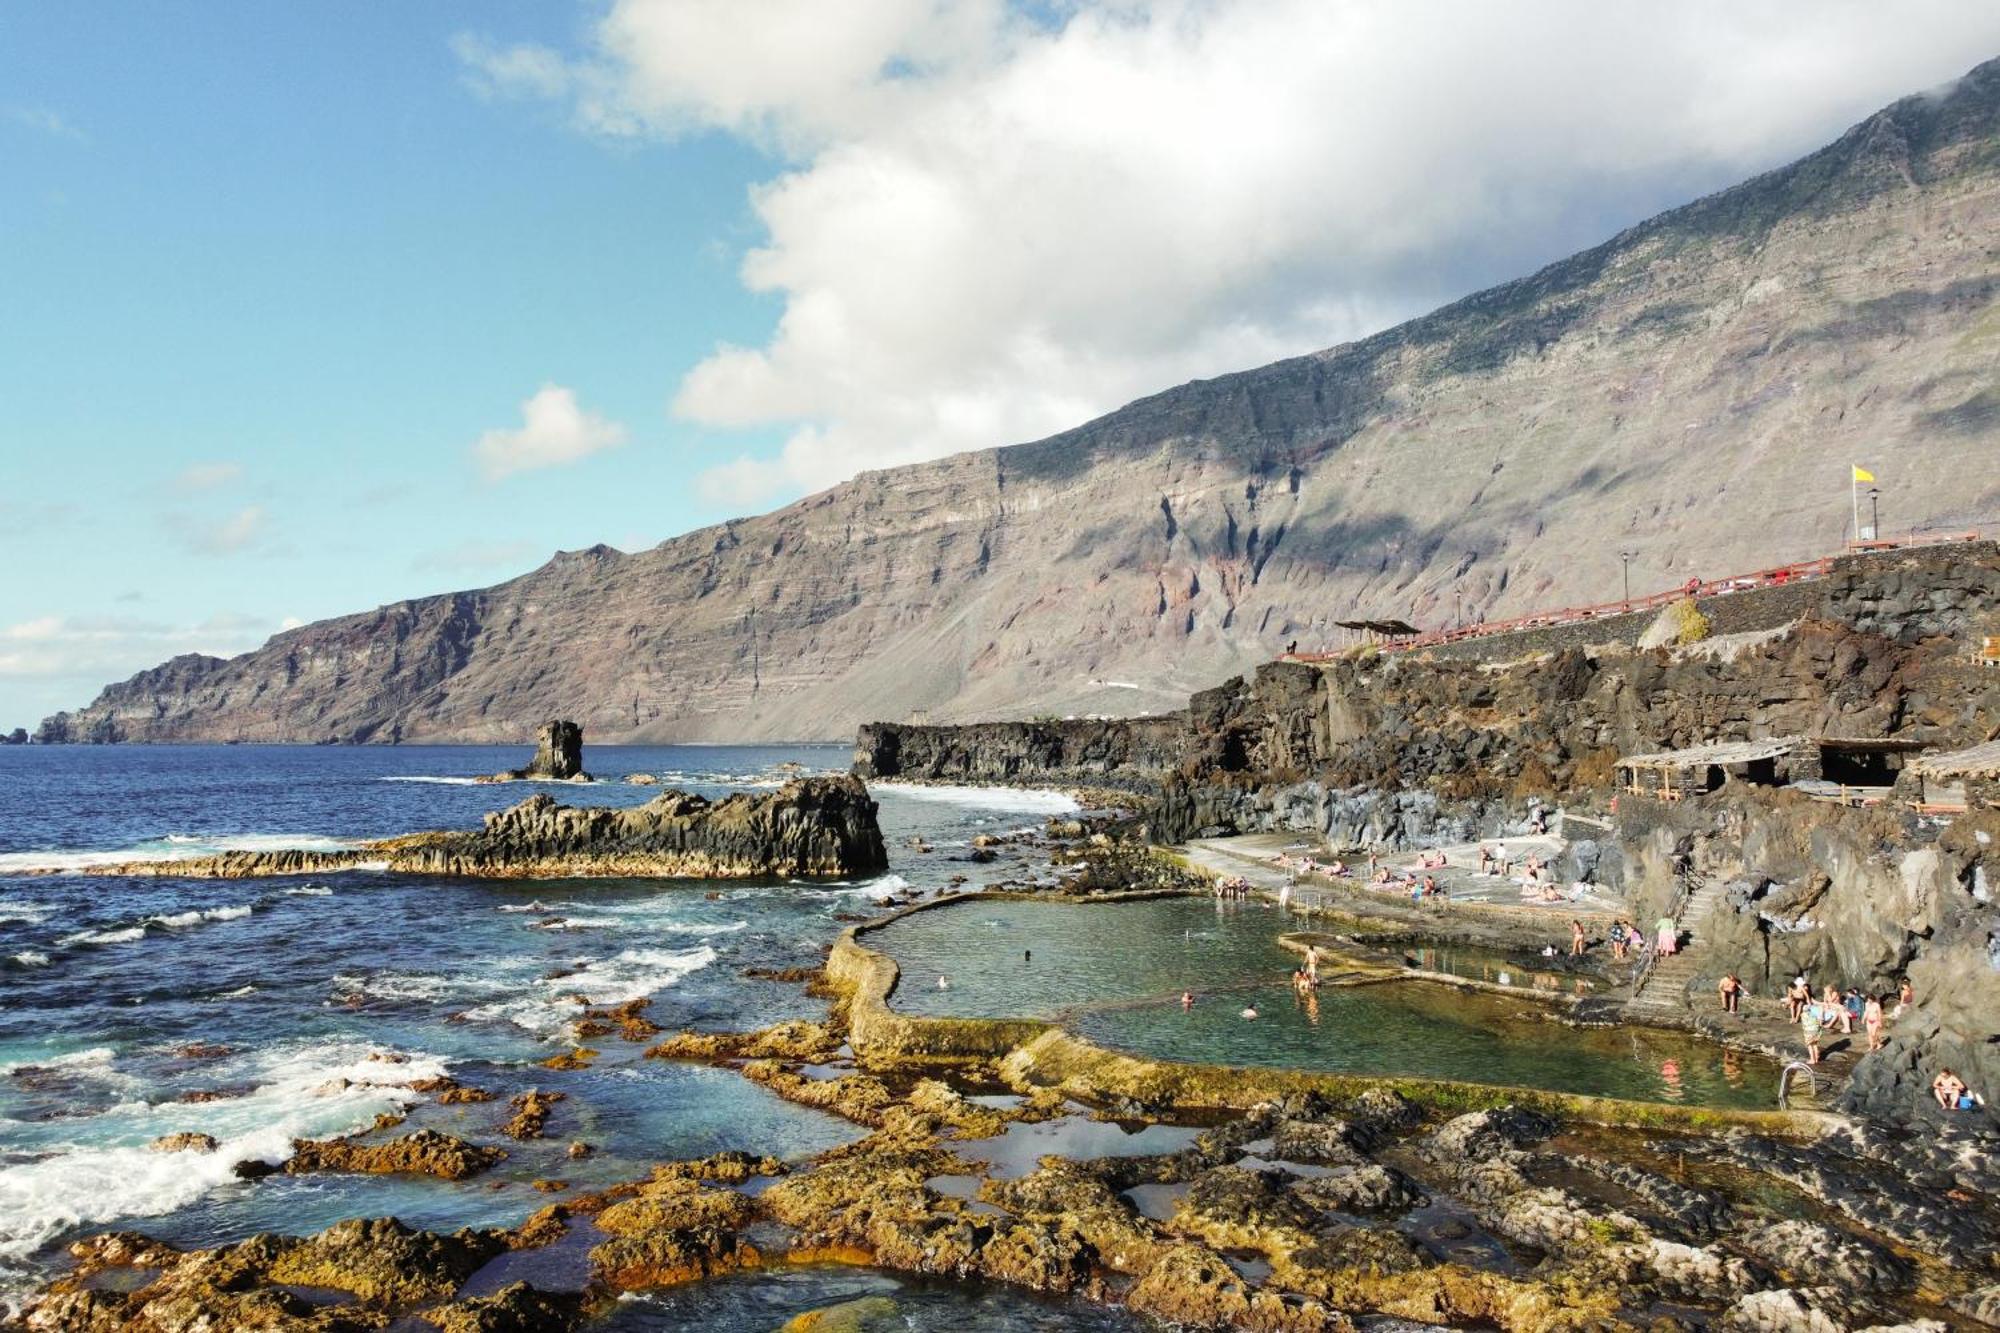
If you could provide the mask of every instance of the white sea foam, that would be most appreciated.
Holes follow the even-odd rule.
[[[252,914],[253,908],[248,905],[232,905],[210,909],[192,909],[178,913],[152,916],[145,919],[142,925],[150,924],[176,929],[182,929],[206,922],[217,922],[244,918]]]
[[[864,899],[870,901],[879,902],[907,891],[913,886],[899,874],[891,873],[877,879],[855,886],[838,889],[836,896]]]
[[[444,1061],[418,1054],[396,1064],[367,1059],[380,1048],[347,1042],[288,1045],[235,1058],[215,1072],[222,1081],[255,1084],[248,1094],[200,1104],[127,1102],[76,1123],[77,1140],[46,1155],[0,1167],[0,1261],[20,1261],[70,1228],[167,1213],[192,1204],[216,1187],[234,1182],[236,1165],[249,1160],[280,1162],[291,1154],[291,1140],[345,1134],[369,1126],[380,1113],[399,1111],[422,1098],[402,1084],[444,1074]],[[205,1132],[220,1141],[215,1152],[155,1153],[147,1146],[154,1138],[177,1131]]]
[[[421,775],[390,775],[381,777],[380,781],[393,782],[463,786],[484,785],[485,779],[470,777]]]
[[[29,1059],[0,1064],[0,1076],[10,1076],[18,1070],[31,1068],[44,1070],[59,1069],[72,1074],[92,1072],[109,1073],[117,1056],[114,1048],[101,1046],[83,1049],[49,1057]]]
[[[611,916],[567,915],[554,916],[532,923],[533,928],[556,931],[582,930],[616,928],[627,924],[623,919]]]
[[[331,896],[334,891],[330,886],[312,884],[286,888],[283,893],[288,896],[307,896],[316,897]]]
[[[253,984],[247,984],[229,991],[219,993],[211,998],[218,999],[226,999],[241,998],[256,993],[258,988]]]
[[[106,945],[136,942],[145,936],[146,928],[143,924],[128,927],[102,930],[89,930],[72,933],[59,939],[57,943],[59,947],[73,947],[79,945]]]
[[[0,898],[0,923],[15,922],[37,924],[53,914],[55,909],[51,906],[25,899]]]
[[[23,967],[38,967],[45,966],[50,962],[49,957],[46,953],[30,950],[25,950],[11,955],[12,960]]]
[[[576,1015],[570,997],[579,996],[592,1005],[612,1005],[648,996],[713,963],[718,955],[706,945],[684,950],[628,949],[611,958],[592,960],[563,976],[538,979],[531,988],[507,987],[513,996],[466,1011],[467,1019],[510,1022],[537,1035],[550,1036],[562,1030]]]
[[[569,909],[579,905],[575,903],[564,901],[553,903],[544,903],[538,899],[525,904],[500,904],[495,910],[505,913],[544,913]]]
[[[30,872],[77,871],[138,861],[167,861],[191,859],[234,851],[265,852],[291,850],[316,851],[342,851],[360,845],[355,842],[318,835],[274,834],[207,835],[169,834],[160,839],[117,849],[55,850],[21,852],[0,854],[0,875]]]
[[[891,781],[878,781],[871,784],[871,789],[903,798],[999,812],[1055,815],[1075,813],[1082,808],[1071,795],[1051,790],[938,785],[909,784]]]

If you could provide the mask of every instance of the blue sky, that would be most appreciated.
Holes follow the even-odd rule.
[[[0,721],[13,726],[87,699],[104,658],[89,646],[137,640],[136,666],[187,648],[254,643],[289,617],[310,619],[522,572],[564,546],[649,544],[712,518],[685,482],[702,455],[704,430],[667,418],[673,378],[723,338],[754,339],[772,322],[772,300],[745,292],[733,271],[752,226],[744,194],[760,155],[721,135],[610,144],[572,132],[559,118],[469,95],[450,38],[475,24],[561,41],[581,19],[553,5],[10,5],[0,11],[0,431],[5,431],[0,534],[13,576],[0,585],[0,625],[26,629],[0,650],[33,656],[51,616],[67,621],[50,665],[80,659],[81,671],[0,676]],[[468,452],[483,431],[519,424],[519,403],[548,381],[569,386],[590,409],[630,425],[627,444],[577,465],[481,481]]]
[[[423,4],[77,1],[0,5],[0,556],[0,726],[24,725],[180,651],[243,652],[285,624],[500,580],[599,540],[631,550],[728,515],[765,509],[856,472],[1045,435],[1163,386],[1334,344],[1569,253],[1657,210],[1795,157],[1896,96],[1936,86],[2000,51],[2000,6],[1956,0],[1622,3],[1603,0],[1013,0],[428,0]]]

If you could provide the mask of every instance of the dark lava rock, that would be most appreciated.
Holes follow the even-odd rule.
[[[514,779],[589,780],[589,775],[582,768],[582,731],[579,724],[565,720],[552,720],[545,723],[539,732],[536,754],[525,768],[510,771],[508,776]]]

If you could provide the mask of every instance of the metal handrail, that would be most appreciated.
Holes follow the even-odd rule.
[[[1812,1086],[1813,1095],[1817,1100],[1817,1073],[1813,1067],[1801,1061],[1793,1061],[1786,1064],[1781,1070],[1778,1091],[1778,1103],[1781,1109],[1789,1107],[1789,1089],[1791,1077],[1795,1072],[1804,1074]]]
[[[1677,933],[1686,907],[1692,896],[1691,881],[1695,879],[1698,872],[1690,865],[1679,873],[1677,892],[1669,905],[1666,914],[1674,922]],[[1632,998],[1637,999],[1644,989],[1660,957],[1656,940],[1645,952],[1634,980]]]

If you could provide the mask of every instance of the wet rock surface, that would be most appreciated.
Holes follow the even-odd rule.
[[[293,1141],[293,1154],[282,1167],[287,1174],[297,1175],[324,1172],[351,1172],[369,1174],[422,1174],[453,1181],[466,1179],[494,1166],[508,1155],[503,1150],[482,1146],[433,1130],[422,1130],[381,1143],[371,1144],[345,1139]]]

